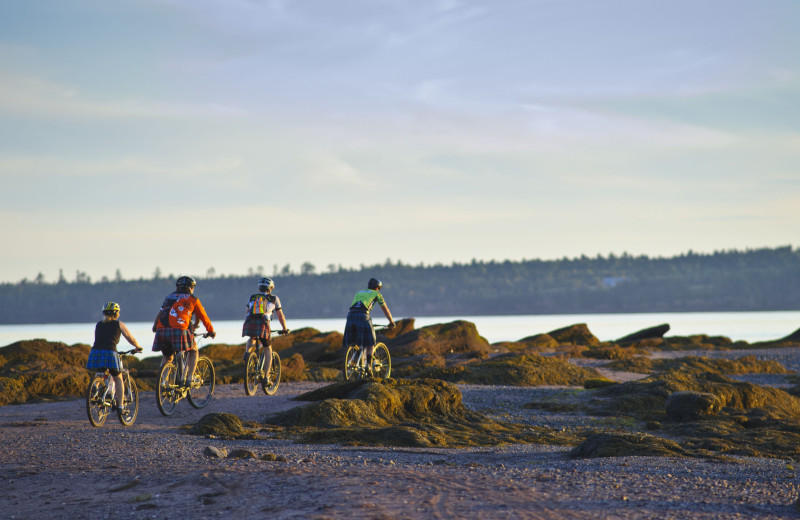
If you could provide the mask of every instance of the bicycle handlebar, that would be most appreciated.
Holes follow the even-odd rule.
[[[290,332],[290,330],[286,329],[288,330],[280,330],[272,331],[271,329],[271,335],[288,335]]]
[[[128,355],[135,354],[143,352],[143,349],[139,350],[135,348],[132,349],[127,351],[121,352],[118,353],[121,355]]]
[[[396,327],[396,324],[394,324],[394,326],[386,324],[378,324],[373,326],[376,329],[390,329]]]

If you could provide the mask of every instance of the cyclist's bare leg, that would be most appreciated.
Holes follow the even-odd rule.
[[[256,350],[257,345],[256,338],[252,337],[248,337],[245,344],[244,359],[246,363],[248,357],[250,353]]]
[[[111,376],[115,384],[115,388],[114,397],[118,407],[123,401],[123,392],[124,392],[122,375],[120,374]]]
[[[198,351],[196,347],[188,351],[187,358],[187,379],[186,383],[189,384],[192,382],[194,374],[198,361],[199,355]]]
[[[173,360],[173,355],[165,356],[162,353],[162,356],[160,368],[161,368],[168,363],[171,363]]]
[[[268,375],[271,367],[272,359],[272,355],[271,342],[266,338],[259,338],[263,348],[265,349],[265,354],[266,358],[265,361],[264,372],[265,376]]]
[[[374,345],[366,347],[365,346],[366,362],[366,366],[370,373],[372,373],[373,361],[373,355],[375,347]]]

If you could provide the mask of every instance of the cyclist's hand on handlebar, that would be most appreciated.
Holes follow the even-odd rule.
[[[396,327],[396,323],[395,322],[391,322],[390,324],[389,322],[388,328],[391,329],[395,328]]]
[[[284,329],[281,331],[279,331],[279,334],[284,335],[288,335],[290,332],[290,330],[288,329]]]
[[[135,349],[135,353],[137,354],[143,352],[143,348],[142,347],[138,347]]]
[[[214,338],[216,337],[216,332],[214,331],[210,331],[205,334],[205,337],[209,337],[213,339]]]

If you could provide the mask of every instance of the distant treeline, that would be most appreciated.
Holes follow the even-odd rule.
[[[788,246],[741,251],[722,251],[709,254],[688,253],[670,258],[652,258],[627,254],[555,260],[496,261],[432,266],[413,266],[398,262],[315,274],[312,268],[301,274],[275,275],[276,289],[288,318],[344,318],[354,292],[366,287],[367,280],[374,276],[384,281],[383,293],[395,317],[655,312],[800,310],[800,252]],[[53,284],[39,280],[0,284],[0,324],[91,322],[99,318],[103,303],[110,300],[121,304],[123,321],[152,321],[166,295],[174,289],[174,280],[156,276],[150,280],[105,280],[93,283],[83,276],[70,283],[62,278]],[[258,273],[246,276],[199,277],[195,294],[201,299],[212,320],[242,319],[247,298],[257,290]]]

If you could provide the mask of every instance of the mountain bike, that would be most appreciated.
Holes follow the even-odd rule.
[[[378,342],[375,346],[373,352],[372,367],[367,367],[366,350],[357,345],[349,346],[346,352],[345,358],[343,375],[345,380],[370,377],[381,378],[389,378],[391,374],[391,358],[388,349],[384,343]],[[388,326],[375,326],[375,330],[388,328]]]
[[[186,398],[191,406],[197,409],[205,407],[211,400],[215,387],[215,372],[212,362],[204,356],[199,356],[195,371],[187,386],[178,383],[182,381],[187,381],[188,364],[187,360],[188,350],[173,354],[173,361],[165,364],[160,370],[156,398],[159,411],[165,416],[172,415],[178,402]],[[201,337],[206,338],[208,334],[194,333],[195,338]],[[198,341],[198,351],[201,345]]]
[[[86,396],[86,408],[88,417],[91,424],[96,427],[102,426],[111,412],[116,406],[115,395],[115,383],[108,370],[95,372],[89,384]],[[120,373],[123,383],[123,413],[117,413],[121,425],[128,426],[133,425],[138,414],[139,399],[137,386],[134,380],[130,377],[129,370],[124,367],[123,356],[137,352],[136,348],[131,350],[119,353],[120,365]]]
[[[272,395],[276,392],[280,382],[281,370],[281,362],[279,354],[272,349],[271,363],[270,368],[267,374],[264,368],[266,364],[268,351],[265,338],[257,338],[255,352],[250,352],[245,363],[245,370],[244,387],[246,395],[253,396],[256,390],[256,385],[260,383],[265,394]],[[271,335],[279,334],[282,335],[289,332],[279,331],[272,331]]]

